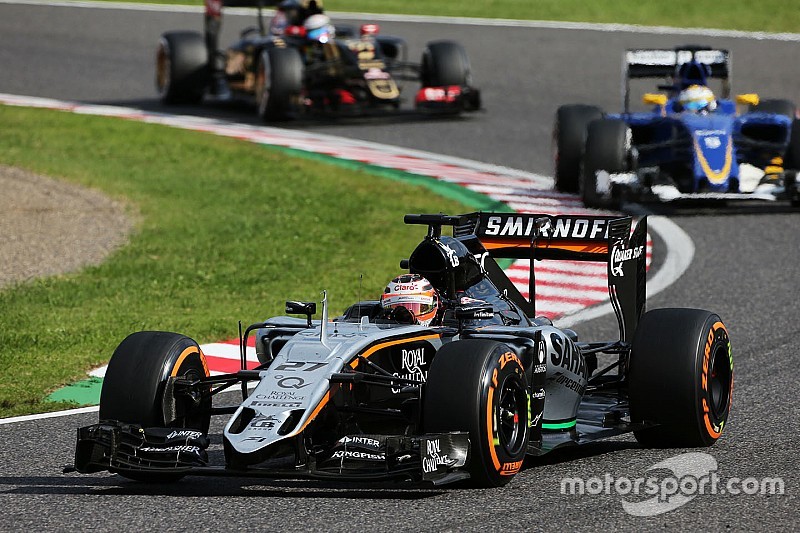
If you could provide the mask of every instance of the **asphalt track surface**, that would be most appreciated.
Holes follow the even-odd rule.
[[[2,530],[189,530],[210,529],[281,530],[513,530],[612,529],[795,530],[799,512],[800,477],[795,466],[800,429],[794,401],[798,394],[798,286],[796,266],[800,257],[800,214],[770,207],[669,212],[674,221],[692,237],[696,247],[694,262],[681,280],[649,301],[648,307],[699,307],[717,311],[728,326],[733,341],[736,379],[733,412],[721,441],[707,451],[717,460],[721,479],[779,477],[785,482],[785,495],[701,495],[667,514],[646,518],[634,517],[623,511],[621,494],[561,495],[562,477],[645,477],[650,466],[688,450],[643,450],[629,436],[530,462],[508,487],[491,490],[426,489],[387,484],[357,485],[233,478],[194,478],[169,486],[135,484],[109,475],[61,474],[61,466],[72,462],[75,428],[96,421],[96,413],[0,425],[0,501]],[[620,52],[627,47],[668,47],[692,41],[731,49],[734,60],[734,91],[800,100],[800,72],[795,68],[799,42],[662,35],[639,33],[383,22],[383,32],[405,36],[412,45],[411,57],[418,56],[425,41],[445,37],[464,41],[471,56],[476,84],[483,89],[486,112],[461,119],[429,121],[414,116],[298,123],[292,127],[426,150],[550,174],[550,132],[556,107],[566,102],[595,102],[609,110],[618,110]],[[157,39],[162,30],[200,28],[200,14],[175,14],[0,4],[0,92],[173,111],[161,107],[154,97],[152,60]],[[254,124],[249,110],[229,107],[184,108],[179,111]],[[575,327],[585,339],[611,338],[615,323],[607,316]],[[222,43],[229,42],[251,19],[227,17]]]

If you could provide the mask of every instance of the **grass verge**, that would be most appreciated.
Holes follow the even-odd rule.
[[[325,0],[324,5],[329,11],[493,18],[632,24],[645,25],[659,25],[683,28],[709,28],[772,32],[800,32],[800,10],[791,2],[775,0],[763,0],[756,2],[745,0],[728,0],[721,2],[710,0],[672,0],[668,2],[649,0],[641,1],[597,0],[484,0],[480,2],[454,2],[450,0]],[[202,5],[201,1],[171,0],[149,0],[143,3]]]
[[[402,216],[409,212],[464,212],[470,208],[461,203],[432,193],[430,189],[386,179],[359,170],[308,159],[293,158],[283,152],[248,143],[154,125],[43,110],[0,106],[2,162],[99,190],[136,208],[141,221],[129,244],[112,255],[105,263],[78,273],[35,281],[0,291],[0,418],[65,407],[41,401],[50,390],[84,376],[88,369],[106,362],[116,345],[131,331],[159,329],[184,333],[203,343],[236,336],[237,320],[250,323],[282,312],[285,299],[319,300],[321,289],[328,289],[333,311],[340,311],[359,297],[375,297],[420,239],[425,228],[402,225]],[[363,274],[363,288],[359,291],[359,274]]]

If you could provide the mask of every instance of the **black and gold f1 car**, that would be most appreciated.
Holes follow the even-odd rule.
[[[443,312],[428,326],[385,314],[377,301],[360,301],[331,321],[326,297],[322,301],[321,320],[314,320],[316,302],[287,301],[287,314],[248,326],[241,334],[242,371],[211,377],[202,351],[194,340],[175,333],[144,331],[127,336],[113,354],[103,383],[98,423],[78,429],[74,469],[84,473],[110,471],[135,480],[164,481],[194,475],[336,478],[352,480],[393,479],[442,484],[466,479],[478,486],[500,486],[510,481],[520,470],[526,455],[540,455],[555,449],[631,432],[643,446],[711,446],[721,435],[728,419],[734,380],[729,333],[716,313],[693,309],[657,309],[645,313],[645,218],[631,232],[632,218],[495,213],[474,213],[466,215],[406,215],[405,223],[427,225],[427,235],[401,266],[428,279],[441,296]],[[535,314],[535,299],[526,300],[497,264],[499,258],[607,261],[609,294],[620,326],[618,339],[589,342]],[[260,366],[245,371],[245,347],[253,333]],[[219,391],[241,386],[241,402],[219,406]],[[229,415],[223,430],[208,434],[213,415]],[[442,235],[442,226],[452,226],[453,236]],[[535,294],[535,276],[531,273],[531,294]]]
[[[441,40],[428,43],[424,49],[420,64],[408,61],[407,44],[402,38],[382,35],[378,24],[363,24],[357,32],[352,28],[324,23],[327,17],[320,14],[314,15],[303,24],[296,21],[277,30],[265,24],[260,2],[245,1],[244,5],[258,6],[258,25],[241,31],[240,39],[224,51],[209,49],[208,35],[191,31],[170,31],[161,36],[156,53],[156,87],[163,103],[200,103],[207,95],[255,102],[258,116],[267,121],[292,119],[305,112],[344,115],[360,114],[376,110],[398,110],[402,102],[403,81],[418,82],[420,86],[412,99],[419,112],[438,114],[454,114],[481,109],[480,91],[473,86],[470,62],[464,47],[455,41]],[[315,17],[325,17],[320,28],[307,26]]]

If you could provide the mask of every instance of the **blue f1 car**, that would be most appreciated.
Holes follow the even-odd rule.
[[[616,208],[624,201],[741,200],[789,201],[795,207],[800,206],[800,186],[796,177],[800,162],[800,121],[796,106],[788,100],[760,100],[757,94],[741,94],[730,100],[730,55],[728,51],[685,45],[672,50],[626,50],[624,64],[623,113],[606,115],[599,107],[587,105],[565,105],[558,109],[554,128],[555,162],[555,186],[559,191],[580,193],[586,207]],[[630,108],[631,79],[666,78],[669,84],[657,86],[663,93],[643,95],[643,103],[652,107],[649,111],[633,112]],[[712,80],[721,81],[720,99],[716,98],[708,87]],[[736,106],[747,107],[740,113]]]

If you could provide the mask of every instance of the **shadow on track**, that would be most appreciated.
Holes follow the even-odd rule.
[[[51,476],[0,476],[0,492],[7,494],[42,495],[101,495],[130,496],[227,497],[245,497],[347,499],[416,501],[439,496],[452,490],[471,490],[467,482],[455,483],[444,488],[400,482],[356,482],[303,479],[280,479],[245,477],[209,476],[190,476],[173,483],[151,483],[132,481],[117,475],[104,473],[97,475],[67,474]],[[544,456],[526,458],[523,472],[533,476],[537,467],[555,465],[640,447],[633,441],[608,441],[556,450]]]
[[[234,100],[226,102],[210,102],[203,105],[165,105],[156,99],[139,99],[137,100],[118,100],[90,101],[85,103],[92,105],[104,105],[126,107],[153,113],[184,115],[221,120],[255,126],[270,126],[294,129],[352,126],[366,127],[432,122],[467,122],[471,117],[466,114],[448,115],[425,114],[412,109],[386,110],[371,110],[353,115],[326,113],[314,113],[302,114],[292,120],[265,123],[255,115],[255,110],[252,104],[241,100]]]
[[[395,483],[335,483],[310,480],[284,480],[225,477],[192,476],[173,483],[148,483],[131,481],[117,475],[107,474],[96,476],[66,475],[59,476],[17,477],[0,477],[0,486],[6,486],[5,494],[51,495],[103,495],[126,496],[235,497],[314,498],[334,499],[395,500],[411,501],[424,499],[444,494],[445,490],[410,485],[400,488]]]
[[[557,449],[545,455],[536,457],[530,456],[526,458],[523,471],[528,471],[540,466],[549,466],[563,464],[582,459],[597,457],[611,453],[634,449],[641,449],[640,445],[633,440],[615,441],[599,441],[588,444],[567,446],[562,448]]]

